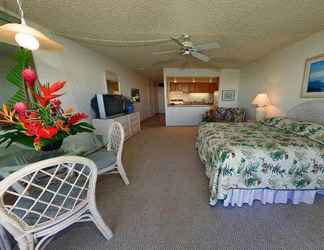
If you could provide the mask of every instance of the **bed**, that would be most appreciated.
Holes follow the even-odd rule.
[[[317,193],[323,192],[324,188],[324,124],[324,102],[308,102],[297,106],[289,112],[287,117],[276,117],[267,119],[262,122],[232,123],[204,123],[199,126],[196,146],[199,156],[205,167],[205,172],[209,179],[210,197],[209,203],[213,206],[222,201],[224,206],[241,206],[246,203],[252,205],[254,200],[260,200],[263,204],[270,203],[287,203],[290,199],[294,204],[303,203],[312,204]]]

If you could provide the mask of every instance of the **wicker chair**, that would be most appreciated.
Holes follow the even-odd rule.
[[[122,156],[124,140],[124,130],[122,126],[119,122],[114,121],[109,129],[108,136],[108,141],[107,148],[104,150],[98,151],[87,156],[88,157],[95,162],[98,168],[98,175],[109,173],[119,173],[122,179],[126,185],[130,184],[122,163]]]
[[[45,247],[54,236],[58,232],[77,222],[89,221],[93,221],[99,230],[108,241],[113,234],[101,217],[96,207],[95,198],[95,190],[97,175],[97,169],[95,164],[90,160],[85,158],[74,156],[64,156],[46,160],[31,164],[9,176],[0,182],[0,223],[16,240],[20,249],[24,250],[41,249]],[[16,191],[12,188],[17,182],[25,188],[20,192]]]

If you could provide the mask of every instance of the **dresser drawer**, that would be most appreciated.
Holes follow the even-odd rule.
[[[95,134],[102,134],[105,138],[107,136],[109,128],[114,121],[119,122],[122,126],[124,130],[125,137],[125,141],[126,140],[132,136],[140,131],[140,113],[138,112],[134,112],[136,113],[129,114],[111,119],[95,119],[94,118],[93,123],[96,128]]]
[[[131,125],[131,129],[133,134],[138,133],[140,130],[140,122],[138,121],[134,121]]]
[[[121,117],[123,118],[119,118],[115,120],[120,123],[124,128],[125,130],[128,126],[129,128],[129,122],[127,118],[128,117],[124,118],[126,117]]]
[[[140,120],[140,116],[139,113],[133,113],[129,115],[130,120]]]
[[[135,118],[130,118],[130,121],[131,125],[134,124],[138,124],[140,122],[139,119]]]

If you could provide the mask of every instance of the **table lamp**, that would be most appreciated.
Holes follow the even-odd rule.
[[[265,111],[266,106],[272,105],[266,93],[260,93],[253,99],[252,104],[255,105],[256,105],[256,120],[259,121],[264,119],[266,115],[266,109]]]

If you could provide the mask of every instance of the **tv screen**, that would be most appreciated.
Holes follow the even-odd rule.
[[[91,105],[93,109],[96,114],[96,118],[100,118],[102,119],[117,115],[125,112],[125,98],[121,95],[110,95],[106,94],[108,95],[96,95],[91,101]]]

